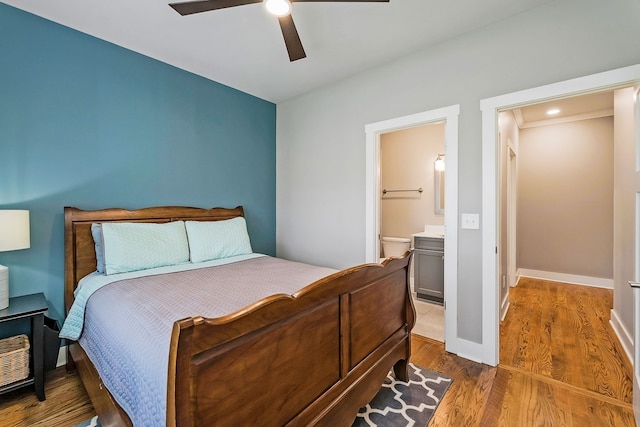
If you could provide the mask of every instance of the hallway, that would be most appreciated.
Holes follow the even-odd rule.
[[[632,401],[632,367],[609,324],[613,290],[560,283],[536,279],[522,278],[517,287],[511,288],[509,311],[500,328],[500,366],[510,371],[530,373],[542,380],[566,385],[576,391],[586,395],[599,396],[613,404],[630,405]]]

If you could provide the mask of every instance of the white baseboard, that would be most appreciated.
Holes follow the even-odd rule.
[[[574,275],[568,274],[526,269],[518,269],[517,274],[518,278],[525,277],[546,280],[571,284],[575,284],[601,288],[613,289],[613,279],[599,278],[587,276]]]
[[[633,401],[634,417],[636,421],[635,423],[636,427],[640,427],[640,400],[638,396],[640,396],[640,379],[635,375],[633,383]]]
[[[628,359],[633,367],[633,350],[634,346],[632,336],[622,322],[614,309],[611,309],[610,314],[610,324],[615,334],[618,338],[621,344]]]
[[[506,298],[506,306],[503,301],[503,305],[501,307],[501,311],[500,322],[504,321],[505,318],[507,314],[508,310],[510,306],[510,302],[508,298]]]
[[[56,367],[58,367],[66,365],[67,359],[67,347],[65,346],[61,346],[59,350],[58,356],[57,358]]]

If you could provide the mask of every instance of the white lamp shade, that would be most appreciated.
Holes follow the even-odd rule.
[[[0,310],[6,309],[9,305],[9,301],[8,268],[4,266],[0,265]]]
[[[0,252],[5,251],[9,251],[30,248],[29,210],[0,210]]]

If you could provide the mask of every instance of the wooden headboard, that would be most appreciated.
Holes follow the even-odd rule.
[[[65,235],[65,309],[68,312],[74,299],[74,292],[80,279],[96,270],[96,258],[94,242],[91,233],[91,224],[107,222],[139,222],[162,223],[180,220],[215,221],[245,216],[242,205],[232,209],[222,208],[205,209],[192,207],[166,206],[145,208],[131,211],[117,208],[90,211],[69,207],[64,207]]]

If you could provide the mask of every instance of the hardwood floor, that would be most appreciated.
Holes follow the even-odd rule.
[[[511,288],[509,313],[501,326],[500,365],[494,368],[466,360],[445,352],[443,344],[415,336],[412,342],[412,362],[452,377],[454,381],[429,426],[574,426],[616,426],[627,427],[635,425],[632,406],[632,368],[608,322],[612,305],[612,290],[529,279],[523,279],[516,288]]]
[[[45,384],[46,401],[39,402],[32,387],[28,387],[0,396],[0,426],[24,427],[28,426],[41,427],[63,427],[72,426],[93,416],[95,412],[77,373],[66,373],[65,367],[59,367],[46,375]]]
[[[553,379],[627,403],[632,403],[632,367],[609,323],[613,295],[612,290],[531,279],[521,279],[517,287],[511,289],[509,312],[500,329],[500,364],[512,367]]]
[[[512,289],[509,313],[501,328],[501,364],[497,367],[476,363],[445,352],[443,343],[415,335],[412,339],[412,361],[416,364],[450,376],[454,380],[428,427],[445,426],[485,427],[496,426],[568,426],[572,427],[627,426],[635,425],[631,403],[631,368],[608,324],[612,291],[548,282],[522,281],[518,287]],[[76,373],[67,374],[62,367],[47,377],[46,386],[47,400],[39,403],[32,390],[28,389],[0,397],[0,426],[71,426],[92,416],[94,411]]]

